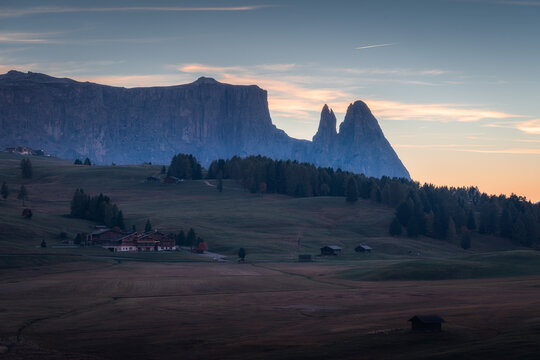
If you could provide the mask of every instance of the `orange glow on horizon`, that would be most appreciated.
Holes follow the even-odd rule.
[[[481,192],[497,195],[502,194],[509,195],[513,193],[522,196],[533,202],[540,202],[540,187],[538,181],[540,177],[540,156],[535,154],[499,154],[495,157],[487,153],[477,153],[448,151],[443,149],[400,148],[396,150],[402,161],[409,171],[412,179],[421,183],[430,183],[440,186],[477,186]]]

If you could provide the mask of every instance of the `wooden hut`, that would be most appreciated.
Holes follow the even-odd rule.
[[[336,255],[341,255],[342,251],[342,248],[338,246],[334,245],[328,245],[321,248],[321,256]]]
[[[368,253],[372,251],[372,249],[371,247],[367,245],[362,244],[358,246],[355,249],[356,252],[366,252]]]
[[[412,326],[412,331],[419,332],[441,332],[442,323],[446,321],[437,315],[416,315],[408,320]]]

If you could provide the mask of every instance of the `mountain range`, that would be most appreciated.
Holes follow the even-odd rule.
[[[322,109],[319,127],[312,141],[292,138],[273,124],[269,113],[266,91],[254,85],[242,86],[221,83],[211,78],[202,77],[190,84],[162,87],[123,88],[48,76],[40,73],[10,71],[0,77],[0,147],[22,145],[43,149],[56,156],[69,159],[88,157],[97,164],[130,164],[146,162],[167,164],[175,153],[191,153],[206,167],[212,160],[235,156],[262,155],[277,159],[288,159],[311,163],[320,166],[337,168],[376,177],[386,176],[410,178],[408,172],[385,137],[377,121],[366,104],[360,100],[350,104],[344,120],[336,131],[336,117],[326,104]]]

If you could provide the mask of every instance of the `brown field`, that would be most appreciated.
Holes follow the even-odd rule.
[[[3,359],[338,359],[425,359],[430,358],[537,359],[540,354],[540,275],[510,278],[432,281],[367,282],[338,279],[335,273],[349,267],[344,265],[281,263],[236,264],[232,263],[164,263],[128,262],[100,264],[79,262],[1,271],[0,277],[0,333],[2,340]],[[408,319],[417,313],[437,313],[447,320],[440,334],[410,333]]]

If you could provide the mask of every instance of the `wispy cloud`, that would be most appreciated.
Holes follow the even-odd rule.
[[[466,108],[466,105],[454,104],[415,104],[384,100],[369,100],[368,98],[367,102],[377,115],[386,120],[408,120],[425,121],[448,122],[477,122],[483,120],[517,118],[524,117],[521,115],[513,114],[492,110],[473,108]]]
[[[436,148],[445,149],[457,149],[467,147],[484,147],[487,145],[473,145],[453,144],[395,144],[392,146],[396,148],[419,149],[432,149]]]
[[[493,145],[464,144],[463,144],[396,144],[392,147],[399,149],[419,149],[424,150],[429,149],[433,150],[438,149],[445,151],[478,153],[493,154],[504,154],[527,155],[540,155],[540,149],[528,148],[519,148],[489,149],[484,149],[487,147],[493,147]]]
[[[15,43],[46,43],[52,41],[46,38],[46,34],[35,33],[13,32],[10,33],[0,32],[0,42]]]
[[[498,122],[484,125],[487,127],[516,129],[529,134],[540,135],[540,119],[530,119],[532,120],[517,121],[511,122],[505,121],[507,122]]]
[[[419,70],[399,68],[348,68],[344,69],[338,69],[345,73],[357,75],[380,75],[403,76],[437,76],[449,74],[450,72],[446,70],[438,69],[429,69]]]
[[[395,45],[394,43],[386,43],[382,44],[374,44],[362,46],[355,48],[357,50],[369,49],[372,48],[383,47]]]
[[[6,18],[9,17],[18,17],[30,15],[52,14],[71,13],[98,12],[203,12],[207,11],[214,12],[226,11],[224,12],[245,11],[250,11],[270,7],[270,5],[250,5],[248,6],[233,6],[211,7],[158,7],[87,7],[38,7],[16,8],[0,8],[0,17]]]
[[[516,127],[517,129],[529,134],[531,134],[540,135],[540,119],[533,119],[535,120],[530,120],[516,123]]]
[[[519,148],[497,149],[488,150],[472,149],[468,149],[455,149],[452,151],[468,152],[475,153],[498,154],[505,154],[526,155],[540,155],[540,149],[528,148]]]

